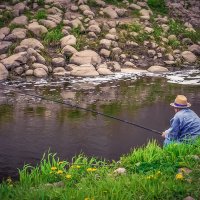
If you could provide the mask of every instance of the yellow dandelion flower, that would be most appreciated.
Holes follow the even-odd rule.
[[[58,174],[63,174],[63,171],[62,170],[58,170],[57,173]]]
[[[67,179],[71,179],[72,176],[69,174],[65,176]]]
[[[183,178],[184,178],[182,173],[178,173],[178,175],[177,173],[175,177],[176,179],[177,180],[183,180]]]
[[[77,164],[76,168],[79,169],[82,167],[78,165]]]
[[[89,168],[88,167],[87,172],[93,172],[97,170],[96,168]]]
[[[51,167],[52,172],[53,171],[57,170],[57,167]]]
[[[88,198],[83,199],[86,200],[90,200],[90,198],[86,197]]]
[[[61,161],[57,163],[60,165],[64,163],[64,162],[65,161]]]

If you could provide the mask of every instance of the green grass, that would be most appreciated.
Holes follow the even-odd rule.
[[[154,13],[165,15],[168,13],[168,9],[166,5],[165,0],[148,0],[147,3],[150,8],[151,8]]]
[[[13,16],[11,12],[9,11],[4,11],[0,14],[2,15],[0,18],[0,28],[6,26],[13,18]]]
[[[62,29],[63,25],[61,24],[56,27],[52,29],[45,34],[44,33],[43,39],[45,44],[48,45],[56,45],[64,35],[62,32]]]
[[[176,36],[181,37],[190,38],[193,42],[197,42],[200,41],[200,30],[196,30],[196,32],[186,30],[186,28],[181,22],[174,20],[170,20],[169,23],[169,29],[168,33],[171,34],[178,35]]]
[[[38,20],[42,19],[46,19],[47,18],[47,14],[46,10],[42,9],[43,10],[38,10],[34,16],[34,18],[36,18]]]
[[[173,49],[181,48],[180,47],[181,43],[177,40],[171,40],[168,42],[168,46],[169,44],[172,48]]]
[[[163,149],[154,142],[150,142],[146,147],[135,149],[129,154],[121,157],[119,162],[112,161],[111,163],[104,160],[99,160],[95,158],[88,158],[84,155],[80,155],[72,159],[72,161],[60,161],[55,154],[48,153],[43,158],[40,164],[35,167],[26,164],[23,169],[19,171],[19,181],[14,182],[10,179],[5,180],[0,186],[0,200],[13,199],[60,199],[77,200],[82,199],[89,200],[93,199],[112,200],[120,200],[124,199],[128,200],[139,199],[146,200],[157,199],[161,200],[172,199],[182,199],[191,195],[194,199],[198,199],[200,195],[200,159],[196,159],[195,156],[200,157],[200,139],[192,144],[173,144]],[[113,172],[119,167],[123,167],[127,170],[126,174],[122,175]],[[178,169],[185,167],[193,171],[188,174],[183,170],[181,174],[177,179]],[[63,187],[49,186],[46,183],[54,183],[62,181]]]

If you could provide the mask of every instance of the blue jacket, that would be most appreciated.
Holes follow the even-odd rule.
[[[186,139],[191,139],[196,137],[199,135],[200,137],[200,119],[197,114],[188,108],[184,109],[182,109],[176,113],[172,119],[171,118],[170,123],[171,127],[167,130],[164,132],[168,133],[166,135],[166,139],[176,141],[183,141]]]

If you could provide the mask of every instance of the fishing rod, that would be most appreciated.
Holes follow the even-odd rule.
[[[124,119],[117,118],[117,117],[106,114],[105,114],[101,112],[86,108],[80,107],[82,106],[75,105],[65,102],[59,100],[55,100],[47,98],[46,97],[32,94],[23,92],[18,90],[19,91],[9,89],[12,91],[16,93],[22,94],[28,96],[34,97],[35,98],[39,98],[43,100],[49,101],[60,104],[68,106],[74,108],[82,110],[89,112],[106,117],[112,119],[125,123],[131,125],[135,126],[139,128],[141,128],[145,130],[150,131],[157,134],[161,135],[162,133],[159,131],[145,127],[141,125],[128,121]],[[0,86],[0,90],[5,90],[5,88],[1,88]]]

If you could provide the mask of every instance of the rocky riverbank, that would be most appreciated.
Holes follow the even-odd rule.
[[[31,1],[28,0],[24,1],[15,1],[11,2],[3,1],[0,5],[0,45],[0,80],[12,79],[16,77],[26,77],[31,76],[39,78],[44,78],[50,76],[70,76],[87,77],[103,75],[110,75],[120,71],[125,68],[133,70],[147,70],[151,72],[165,72],[174,68],[190,68],[190,66],[197,68],[199,67],[200,46],[200,32],[198,29],[198,24],[195,24],[195,30],[192,24],[188,20],[182,23],[169,17],[168,13],[168,8],[163,5],[166,10],[162,11],[158,11],[155,4],[152,7],[151,0],[145,1],[137,1],[131,2],[125,1],[80,0],[76,1],[52,0],[39,0]],[[172,4],[167,5],[171,8]]]

